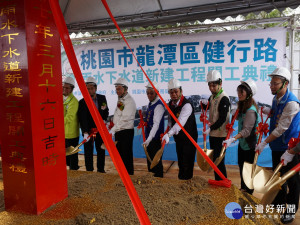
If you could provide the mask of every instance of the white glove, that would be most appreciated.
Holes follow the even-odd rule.
[[[271,110],[272,109],[268,107],[264,107],[263,106],[262,111],[265,115],[269,115],[269,114]]]
[[[235,143],[236,139],[234,138],[229,138],[229,139],[222,142],[222,144],[223,146],[226,142],[228,148],[232,143]]]
[[[148,139],[141,145],[143,146],[144,144],[147,148],[148,146],[151,141],[152,140],[148,140]]]
[[[87,136],[89,136],[88,133],[84,133],[83,139],[85,139],[87,143],[90,139],[91,138]]]
[[[169,142],[169,134],[168,133],[164,135],[162,139],[162,142],[165,141],[167,145]]]
[[[200,104],[203,103],[201,104],[207,105],[208,104],[208,100],[206,99],[202,99],[200,100]]]
[[[256,146],[255,151],[259,151],[259,154],[261,154],[261,153],[267,144],[264,140],[263,142],[262,142],[258,145]]]
[[[203,131],[203,134],[208,135],[209,135],[210,131],[210,128],[209,128],[207,129],[205,130],[207,131]]]
[[[290,162],[293,160],[294,154],[289,153],[287,150],[286,150],[284,154],[281,156],[281,160],[283,160],[283,165],[285,166]]]
[[[111,129],[109,132],[110,135],[111,133],[112,139],[114,137],[115,133],[116,132]]]

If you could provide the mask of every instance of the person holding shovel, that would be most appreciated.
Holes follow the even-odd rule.
[[[258,113],[258,107],[253,97],[257,91],[257,86],[253,80],[248,80],[246,81],[241,81],[241,84],[237,87],[238,99],[239,97],[238,106],[239,113],[238,118],[238,134],[234,136],[234,137],[224,141],[223,143],[226,143],[228,147],[237,140],[239,140],[238,151],[238,163],[240,172],[241,182],[241,189],[239,190],[252,194],[254,189],[249,189],[245,183],[243,179],[243,170],[244,162],[253,163],[255,154],[255,149],[257,141],[256,128],[260,120]]]
[[[146,113],[146,118],[145,120],[147,124],[146,126],[145,133],[146,141],[142,144],[146,146],[149,155],[152,161],[157,152],[161,147],[161,142],[160,137],[164,132],[164,115],[165,109],[161,101],[153,88],[149,82],[146,87],[146,91],[149,102],[148,107]],[[151,162],[147,159],[148,172],[153,172],[155,177],[163,177],[163,169],[162,158],[159,162],[154,168],[150,169]],[[158,84],[154,80],[153,84],[156,89],[159,90]]]
[[[162,141],[165,141],[166,145],[169,141],[169,138],[173,136],[176,144],[176,152],[177,154],[179,171],[178,178],[182,180],[187,180],[193,178],[193,173],[195,158],[196,148],[181,129],[180,127],[169,114],[168,120],[168,124],[171,129],[163,136]],[[171,99],[169,103],[169,107],[180,123],[193,139],[197,142],[198,136],[196,121],[194,114],[194,109],[192,105],[183,95],[182,87],[180,82],[176,79],[171,79],[168,83],[168,89]]]
[[[281,160],[283,160],[283,165],[285,166],[292,161],[295,156],[296,155],[300,154],[300,141],[294,148],[288,149],[287,149],[281,157]]]
[[[63,96],[64,114],[64,118],[65,140],[65,147],[67,148],[71,146],[77,146],[79,141],[79,122],[77,114],[79,104],[77,99],[73,94],[73,90],[75,86],[75,82],[73,78],[71,77],[66,77],[63,82]],[[78,160],[78,153],[77,153],[70,155],[66,156],[66,163],[70,170],[77,170],[79,169]]]
[[[227,136],[226,125],[228,124],[230,115],[230,101],[228,96],[225,92],[222,87],[222,81],[220,72],[216,70],[210,70],[207,75],[207,80],[210,91],[212,95],[209,98],[209,123],[208,125],[209,127],[204,133],[209,136],[210,149],[213,149],[213,161],[215,161],[220,155],[222,149],[223,143]],[[219,163],[218,168],[227,179],[227,175],[224,159]],[[222,180],[218,174],[214,171],[215,180]],[[203,100],[202,101],[203,104],[207,104],[207,101]]]
[[[78,114],[80,125],[84,139],[88,140],[84,145],[84,152],[86,171],[94,171],[93,158],[94,143],[95,141],[95,146],[97,153],[97,172],[105,173],[104,166],[105,168],[105,151],[101,147],[103,141],[98,131],[95,138],[89,139],[89,134],[95,131],[96,127],[95,123],[84,99],[82,98],[79,102],[79,107]],[[103,120],[107,119],[109,112],[107,105],[107,101],[105,96],[96,93],[97,89],[97,83],[95,77],[88,77],[86,80],[86,86],[91,97]]]
[[[118,99],[117,106],[114,113],[113,121],[114,125],[109,132],[114,137],[116,142],[117,142],[116,146],[126,168],[129,175],[134,175],[133,154],[133,149],[134,127],[134,122],[136,111],[136,104],[134,100],[128,92],[128,83],[126,79],[122,78],[118,78],[115,84],[114,82]]]
[[[291,138],[298,136],[300,130],[299,121],[300,123],[299,101],[293,93],[289,91],[288,86],[291,76],[290,71],[283,67],[279,67],[270,74],[271,79],[270,86],[272,94],[275,95],[273,99],[271,112],[269,136],[255,148],[261,153],[268,143],[272,151],[273,170],[281,162],[281,158],[285,151],[288,147],[288,143]],[[295,206],[294,212],[288,212],[287,209],[281,219],[281,223],[289,223],[293,221],[295,213],[297,212],[299,201],[300,180],[298,172],[289,179],[286,184],[282,185],[282,188],[277,195],[272,204],[277,205],[285,205],[287,204]],[[289,163],[280,170],[282,176],[284,174],[299,163],[298,157],[293,157],[290,163]],[[264,110],[265,114],[270,110]],[[287,185],[289,190],[287,193]]]

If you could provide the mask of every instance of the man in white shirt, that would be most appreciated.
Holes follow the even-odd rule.
[[[161,147],[160,135],[164,133],[164,115],[165,109],[161,101],[153,88],[150,83],[146,86],[147,90],[146,91],[149,102],[146,114],[146,118],[145,120],[147,123],[145,130],[146,141],[142,145],[146,145],[148,153],[152,161],[157,152]],[[147,159],[148,172],[153,172],[155,177],[163,177],[163,171],[162,158],[159,162],[154,168],[150,169],[151,162]],[[154,80],[153,84],[158,91],[159,89],[158,84]]]
[[[270,129],[269,136],[261,143],[256,147],[256,151],[262,152],[265,146],[269,143],[272,152],[273,171],[285,156],[284,152],[288,148],[288,142],[293,137],[297,137],[300,130],[299,126],[300,118],[299,106],[300,102],[293,93],[289,91],[288,86],[291,76],[289,70],[283,67],[281,67],[274,70],[269,76],[271,77],[270,88],[273,95],[275,95],[273,99],[270,120]],[[277,205],[282,205],[289,204],[295,206],[295,213],[290,213],[286,211],[280,221],[285,224],[293,221],[296,212],[298,208],[299,201],[300,183],[299,174],[297,173],[287,181],[277,195],[272,204]],[[280,171],[281,175],[283,175],[296,165],[299,163],[298,157],[293,157],[292,161],[285,166]],[[267,108],[262,111],[267,114],[268,114],[271,109]],[[287,193],[287,185],[289,190]]]
[[[169,114],[169,127],[171,128],[168,133],[164,135],[162,141],[169,142],[169,138],[173,136],[176,143],[176,149],[178,161],[179,171],[178,178],[183,180],[187,180],[193,178],[193,171],[195,159],[196,148],[181,129],[180,127]],[[170,96],[171,100],[169,103],[169,107],[180,123],[193,139],[197,142],[198,134],[196,122],[194,114],[194,109],[190,102],[183,96],[182,91],[181,83],[175,79],[171,79],[168,84],[168,89]]]
[[[114,85],[115,85],[117,96],[118,94],[118,102],[115,111],[113,119],[114,126],[111,128],[110,132],[113,137],[114,135],[117,142],[116,146],[126,168],[128,173],[132,176],[134,174],[133,155],[133,149],[134,127],[134,122],[136,111],[136,105],[134,99],[129,95],[128,90],[128,82],[123,78],[119,78]]]

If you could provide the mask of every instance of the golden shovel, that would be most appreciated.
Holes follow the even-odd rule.
[[[253,187],[256,192],[260,193],[264,193],[268,192],[274,183],[280,178],[280,174],[279,172],[283,165],[283,161],[281,161],[277,166],[274,171],[273,173],[268,171],[265,169],[261,167],[257,167],[261,169],[260,170],[255,176],[253,180]]]
[[[152,161],[148,153],[147,148],[145,144],[143,144],[144,151],[147,158],[150,163],[152,164]]]
[[[216,159],[214,163],[217,167],[221,162],[225,156],[226,146],[228,145],[224,144],[221,150],[220,156],[217,158]],[[207,172],[208,172],[208,173],[212,171],[212,167],[210,167]]]
[[[244,162],[242,173],[243,179],[245,184],[249,189],[253,189],[253,182],[254,178],[262,169],[262,167],[256,166],[257,161],[258,157],[258,151],[256,151],[254,158],[253,164],[248,162]]]
[[[297,173],[300,169],[300,163],[299,163],[289,171],[282,176],[284,177],[279,177],[275,180],[273,179],[274,182],[269,186],[268,190],[264,195],[260,203],[264,205],[271,204],[275,198],[277,194],[281,189],[281,187],[286,181]]]
[[[200,153],[197,150],[197,163],[201,170],[203,171],[207,171],[210,167],[210,166]],[[203,145],[204,143],[204,147],[203,150],[208,157],[212,160],[213,158],[213,150],[211,149],[207,149],[206,144],[206,140],[205,138]]]
[[[213,158],[213,150],[209,149],[207,149],[206,144],[207,144],[206,139],[206,134],[204,134],[204,133],[206,130],[207,114],[207,110],[209,107],[209,102],[208,102],[206,110],[204,111],[202,104],[203,103],[200,103],[202,111],[200,118],[200,122],[201,120],[203,122],[203,143],[204,147],[203,150],[208,157],[212,160]],[[210,167],[210,166],[202,155],[197,150],[197,163],[199,167],[202,171],[207,171]]]
[[[151,169],[156,166],[159,162],[163,154],[164,149],[165,145],[165,143],[167,142],[163,141],[162,146],[157,152],[154,157],[150,166],[150,170]]]
[[[80,151],[82,150],[78,148],[83,145],[83,144],[87,142],[87,141],[85,138],[80,144],[75,147],[71,146],[67,148],[66,149],[66,156],[74,154]],[[87,137],[90,138],[98,132],[96,131],[93,132]]]
[[[139,110],[140,120],[140,122],[137,128],[139,129],[142,128],[142,132],[143,142],[147,141],[146,140],[145,133],[145,128],[146,124],[143,119],[142,110]],[[152,161],[148,153],[147,148],[145,144],[143,144],[143,148],[146,156],[149,162],[152,163]]]
[[[256,165],[259,154],[257,150],[254,157],[253,165],[247,162],[244,162],[242,175],[245,185],[250,189],[254,189],[254,178],[263,168]],[[256,134],[259,134],[259,138],[257,144],[257,145],[261,143],[263,135],[264,133],[266,137],[269,130],[268,131],[268,126],[267,122],[269,117],[270,117],[270,112],[268,115],[265,121],[263,121],[263,116],[262,112],[263,110],[263,106],[260,111],[261,122],[258,125],[256,129],[257,130]],[[265,175],[266,170],[265,172],[260,173]],[[260,178],[257,179],[261,179],[261,176]]]

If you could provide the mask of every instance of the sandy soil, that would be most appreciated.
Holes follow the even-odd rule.
[[[133,182],[147,213],[152,224],[162,224],[166,225],[177,224],[214,224],[280,224],[273,216],[259,219],[254,214],[253,218],[234,220],[227,218],[224,212],[225,205],[231,202],[237,202],[243,207],[250,204],[255,210],[255,205],[258,204],[258,200],[252,196],[242,193],[233,185],[229,188],[210,186],[207,181],[198,176],[188,181],[182,181],[175,179],[155,178],[149,174],[144,176],[131,176]],[[39,224],[63,225],[86,224],[140,224],[124,186],[118,175],[97,173],[80,171],[68,171],[68,179],[69,197],[47,210],[42,214],[38,216],[32,215],[26,215],[5,211],[3,196],[3,187],[2,174],[0,170],[0,224],[28,224],[32,225]]]

